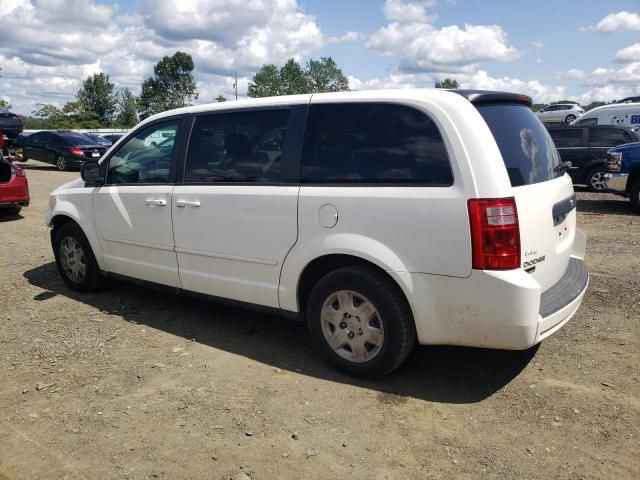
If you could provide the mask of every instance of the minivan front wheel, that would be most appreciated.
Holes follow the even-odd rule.
[[[397,368],[408,355],[415,342],[415,330],[412,315],[405,299],[398,287],[382,273],[371,267],[349,266],[330,272],[316,284],[311,293],[307,307],[307,316],[310,332],[317,350],[331,365],[344,372],[356,376],[370,378],[382,377]]]
[[[569,115],[567,115],[566,119],[565,117],[565,122],[566,124],[570,124],[572,122],[576,119],[576,116],[571,114]]]
[[[80,227],[74,223],[67,223],[56,231],[53,243],[54,254],[58,271],[64,282],[70,289],[80,292],[91,292],[100,288],[105,283],[105,279],[101,273],[89,242]]]

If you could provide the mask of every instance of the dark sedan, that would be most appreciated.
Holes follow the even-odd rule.
[[[2,131],[3,135],[7,137],[11,143],[23,130],[23,123],[21,118],[19,115],[15,114],[4,108],[0,107],[0,130]]]
[[[66,132],[60,131],[55,132],[41,131],[24,138],[20,145],[23,149],[23,162],[31,159],[53,164],[60,170],[67,170],[80,167],[86,160],[97,160],[106,152],[107,148],[98,144],[86,135],[70,131]]]

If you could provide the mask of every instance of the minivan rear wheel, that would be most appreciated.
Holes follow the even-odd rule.
[[[334,271],[323,277],[312,290],[307,304],[307,316],[309,329],[316,348],[326,361],[336,368],[350,375],[368,378],[377,378],[388,374],[400,365],[410,352],[415,342],[415,327],[409,307],[400,289],[386,276],[372,267],[348,266]]]
[[[565,121],[566,124],[570,124],[572,122],[576,119],[576,116],[572,114],[566,116]]]

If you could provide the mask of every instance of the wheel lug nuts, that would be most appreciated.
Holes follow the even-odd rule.
[[[348,338],[353,339],[355,335],[353,332],[349,332],[348,334]]]
[[[346,329],[347,327],[347,326],[346,322],[341,322],[339,325],[341,329]]]

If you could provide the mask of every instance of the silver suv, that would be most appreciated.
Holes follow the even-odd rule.
[[[575,120],[580,116],[584,114],[584,110],[578,105],[569,103],[570,104],[557,104],[549,105],[535,112],[540,120],[545,123],[560,122],[569,124]]]

